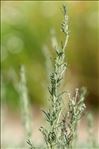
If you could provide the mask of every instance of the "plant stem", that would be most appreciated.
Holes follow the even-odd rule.
[[[21,66],[20,69],[20,82],[19,86],[20,96],[20,102],[21,116],[24,128],[25,137],[25,141],[28,137],[28,139],[31,139],[32,135],[32,128],[31,121],[32,123],[30,112],[31,114],[30,109],[30,107],[28,97],[28,93],[26,85],[26,83],[25,70],[24,66]]]

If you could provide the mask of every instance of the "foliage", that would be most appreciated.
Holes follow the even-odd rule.
[[[39,148],[46,149],[75,149],[78,147],[77,140],[77,128],[79,121],[83,115],[86,107],[84,102],[86,93],[86,88],[82,87],[81,89],[76,88],[73,96],[70,92],[71,91],[63,91],[61,90],[61,86],[65,71],[67,68],[67,62],[65,62],[65,49],[67,45],[69,36],[68,21],[68,17],[66,8],[63,4],[63,10],[62,10],[64,17],[64,19],[61,25],[61,30],[64,34],[65,39],[64,44],[61,41],[61,47],[57,44],[56,43],[55,50],[55,57],[53,60],[53,70],[50,76],[50,84],[48,88],[49,94],[50,94],[49,103],[49,109],[47,110],[43,110],[46,120],[47,123],[48,121],[48,127],[44,126],[40,128],[41,133],[42,133],[44,138],[44,142],[45,142],[43,146],[37,147],[34,146],[31,140],[32,134],[31,135],[32,130],[31,123],[31,117],[29,109],[30,109],[29,104],[28,98],[28,94],[26,82],[25,71],[24,66],[21,66],[20,71],[20,81],[19,88],[20,96],[21,114],[24,128],[25,136],[25,141],[27,138],[27,143],[28,147],[24,146],[25,147],[31,149],[35,149]],[[98,146],[95,140],[92,136],[94,131],[93,130],[93,122],[92,117],[89,113],[88,118],[88,136],[89,144],[85,146],[88,147],[96,148]],[[68,97],[69,101],[68,103],[68,107],[67,111],[64,112],[63,103],[62,105],[63,100],[63,96],[64,94]],[[49,60],[46,59],[46,63],[48,64]],[[49,69],[47,71],[49,74]]]
[[[48,90],[50,95],[49,104],[49,108],[47,111],[43,110],[44,115],[45,113],[46,120],[48,123],[48,127],[41,127],[40,130],[42,132],[46,146],[47,149],[63,149],[72,148],[73,144],[74,146],[74,141],[76,136],[77,126],[78,122],[82,116],[83,113],[85,109],[84,99],[86,91],[83,87],[80,92],[78,89],[76,89],[75,96],[72,97],[70,93],[66,91],[61,91],[61,83],[63,79],[64,73],[67,67],[67,63],[64,62],[65,54],[65,48],[66,48],[69,36],[68,21],[68,17],[66,8],[63,4],[63,9],[64,19],[62,24],[61,25],[61,29],[65,36],[65,40],[64,45],[61,41],[61,46],[60,48],[57,44],[55,49],[56,53],[56,56],[54,60],[53,72],[51,73],[50,78],[50,84]],[[63,98],[63,94],[64,94],[68,95],[69,101],[68,107],[68,111],[64,114],[63,113],[63,107],[62,102]],[[28,143],[31,146],[30,140]]]

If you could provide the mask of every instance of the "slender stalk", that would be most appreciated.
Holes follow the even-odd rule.
[[[21,116],[24,129],[25,137],[25,141],[27,139],[31,139],[32,137],[32,123],[31,125],[32,120],[30,119],[32,119],[30,114],[31,112],[30,111],[30,107],[29,103],[28,94],[26,83],[25,70],[24,66],[21,66],[20,69],[20,82],[19,86],[20,96],[20,104]]]
[[[63,48],[63,53],[65,51],[68,41],[69,37],[68,33],[65,39],[64,47]]]
[[[69,35],[68,34],[68,17],[65,10],[65,7],[63,7],[64,14],[64,18],[63,22],[61,26],[62,32],[64,33],[65,37],[65,41],[61,48],[56,46],[56,58],[54,59],[54,63],[53,72],[51,73],[50,80],[49,92],[50,94],[50,109],[49,107],[48,111],[43,111],[49,124],[49,130],[43,128],[43,130],[41,130],[44,136],[45,139],[46,137],[46,146],[48,143],[49,149],[57,149],[60,135],[60,129],[58,132],[58,126],[57,128],[58,124],[59,126],[60,120],[62,109],[62,98],[63,92],[60,91],[60,87],[66,67],[66,63],[64,61],[65,54],[64,53],[68,40]]]

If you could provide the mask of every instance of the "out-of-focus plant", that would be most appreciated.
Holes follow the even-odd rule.
[[[96,137],[94,131],[94,117],[92,113],[90,111],[87,116],[87,130],[88,134],[87,138],[88,142],[88,147],[93,148],[98,148],[98,142],[96,141]]]
[[[24,131],[25,135],[24,133],[25,139],[23,140],[30,139],[32,138],[32,121],[31,110],[29,102],[27,87],[26,83],[25,70],[24,66],[21,66],[20,69],[20,82],[19,86],[20,100],[20,105],[21,115]]]

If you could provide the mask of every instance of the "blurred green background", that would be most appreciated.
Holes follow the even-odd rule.
[[[99,46],[98,42],[99,32],[99,10],[98,1],[89,1],[85,2],[81,1],[67,1],[62,2],[48,1],[50,2],[44,1],[2,1],[1,14],[1,58],[2,80],[2,98],[8,107],[15,110],[15,108],[18,109],[19,103],[19,95],[17,89],[17,85],[19,82],[19,65],[24,64],[26,71],[27,84],[30,102],[37,105],[42,105],[47,100],[45,95],[46,95],[48,84],[48,80],[46,68],[46,60],[50,55],[45,55],[43,48],[46,44],[48,46],[50,53],[53,57],[54,50],[51,45],[51,30],[55,29],[57,40],[60,42],[63,38],[62,34],[60,31],[60,25],[62,21],[63,17],[60,9],[63,3],[67,4],[69,18],[69,22],[70,36],[66,52],[68,64],[68,68],[67,73],[65,76],[65,85],[72,90],[75,87],[86,86],[88,90],[87,102],[89,106],[94,107],[94,109],[98,109],[99,101],[99,71],[98,67],[99,63]]]

